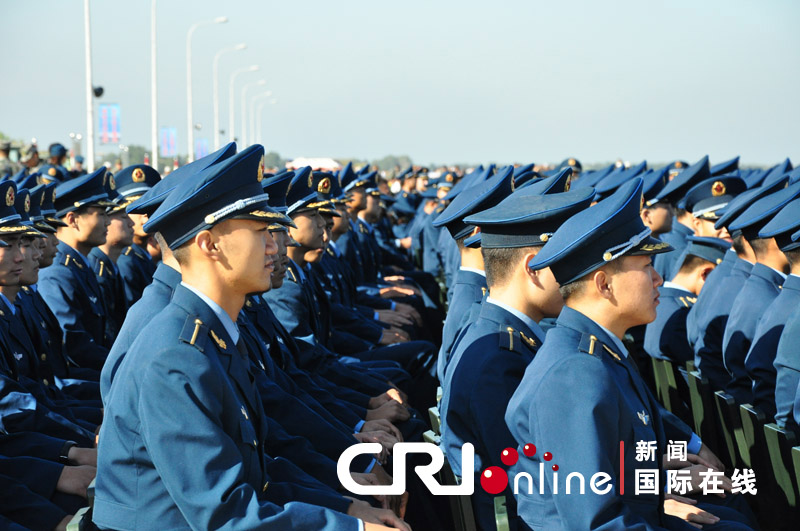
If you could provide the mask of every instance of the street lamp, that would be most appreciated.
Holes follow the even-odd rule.
[[[87,160],[87,169],[89,173],[93,172],[95,168],[94,153],[94,104],[93,99],[94,93],[94,89],[92,85],[92,66],[89,0],[84,0],[84,20],[85,42],[85,69],[86,91],[86,100]]]
[[[257,123],[256,125],[257,131],[256,135],[258,143],[263,145],[262,126],[263,121],[261,118],[263,109],[267,102],[259,103],[256,113],[256,117]],[[268,102],[273,105],[277,103],[277,99],[273,99]]]
[[[195,30],[202,26],[214,24],[225,23],[228,21],[228,17],[222,16],[214,19],[202,22],[196,23],[189,28],[187,35],[186,43],[187,71],[187,112],[188,156],[187,162],[194,161],[194,151],[193,140],[194,136],[193,129],[192,94],[192,71],[191,48],[191,38]]]
[[[272,91],[267,91],[257,95],[252,98],[250,104],[250,110],[249,115],[250,119],[249,132],[249,139],[251,143],[256,143],[255,126],[257,119],[255,111],[255,102],[264,98],[272,97]]]
[[[248,88],[254,86],[262,86],[266,84],[266,80],[262,79],[257,81],[246,84],[243,86],[241,94],[241,113],[242,143],[243,147],[247,147],[246,127],[247,129],[246,114],[246,93]]]
[[[151,5],[151,144],[152,160],[155,161],[154,167],[157,167],[158,153],[157,107],[157,76],[156,17],[156,4],[157,0],[152,0]]]
[[[234,92],[235,80],[237,76],[243,73],[258,71],[260,66],[256,65],[252,65],[250,66],[239,69],[233,72],[230,78],[229,87],[229,125],[228,129],[229,135],[229,141],[232,142],[235,140],[234,127],[234,103],[235,105]]]
[[[219,149],[220,139],[219,106],[219,77],[218,73],[219,65],[219,61],[222,55],[229,52],[238,51],[246,49],[247,47],[246,43],[240,43],[238,45],[222,49],[215,54],[213,62],[213,95],[214,117],[214,150]]]

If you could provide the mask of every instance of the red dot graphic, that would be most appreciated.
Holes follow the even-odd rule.
[[[551,453],[549,452],[545,452],[543,455],[544,460],[546,461],[550,461],[552,458],[553,457]]]
[[[553,464],[555,465],[552,465],[552,470],[556,472],[559,470],[559,466],[557,464]]]
[[[524,445],[523,450],[524,455],[528,457],[531,457],[536,454],[536,446],[532,444],[529,443]]]
[[[487,493],[494,494],[498,494],[504,491],[508,484],[508,477],[506,472],[502,468],[495,466],[487,468],[482,472],[480,480],[481,486]]]
[[[502,451],[501,458],[501,462],[507,466],[511,466],[517,463],[518,459],[518,453],[515,449],[511,448],[507,448]]]

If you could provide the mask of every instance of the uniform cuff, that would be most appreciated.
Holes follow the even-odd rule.
[[[354,430],[355,430],[354,433],[360,433],[360,432],[366,421],[365,420],[361,420],[355,425]]]
[[[693,432],[691,438],[687,444],[687,449],[688,453],[698,454],[701,449],[703,444],[701,438],[697,434]]]
[[[391,305],[390,309],[394,311],[395,310],[396,310],[397,305],[395,301],[391,301]]]

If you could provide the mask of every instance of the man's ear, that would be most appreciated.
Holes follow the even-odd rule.
[[[475,226],[469,235],[470,236],[474,236],[480,233],[481,232],[480,227],[476,226]]]
[[[75,211],[71,211],[65,214],[63,220],[65,224],[69,227],[78,231],[77,220],[78,217]]]
[[[209,230],[203,230],[194,236],[194,242],[206,256],[216,260],[220,254],[220,250],[218,244],[218,238]]]
[[[525,254],[523,258],[522,266],[530,280],[539,288],[544,288],[540,279],[540,270],[534,270],[528,267],[528,263],[535,257],[537,253],[531,252]]]
[[[714,266],[710,265],[703,267],[700,273],[701,278],[705,281],[710,273],[714,270]]]
[[[590,288],[596,290],[603,298],[610,299],[613,297],[612,289],[610,284],[611,278],[605,270],[601,268],[595,272],[592,276],[590,284]]]

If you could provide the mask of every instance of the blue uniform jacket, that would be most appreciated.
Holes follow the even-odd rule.
[[[694,325],[698,331],[697,340],[694,345],[695,361],[695,366],[709,382],[714,390],[724,389],[730,378],[723,361],[723,338],[730,313],[736,296],[748,277],[753,266],[745,260],[738,258],[736,262],[727,276],[722,279],[713,291],[704,287],[690,315],[695,314]],[[705,294],[709,295],[706,299]]]
[[[437,361],[437,373],[440,383],[444,381],[445,370],[447,366],[455,339],[468,320],[470,309],[474,303],[480,303],[487,290],[486,277],[473,271],[459,269],[456,274],[452,298],[449,304],[449,308],[442,332],[442,342]]]
[[[105,321],[107,314],[103,299],[103,295],[94,273],[78,252],[60,241],[54,263],[41,271],[38,284],[40,293],[58,320],[64,334],[64,346],[74,361],[80,366],[100,370],[104,362],[114,338],[107,337]]]
[[[790,275],[783,284],[779,294],[764,312],[758,322],[752,344],[745,360],[745,366],[748,376],[752,382],[753,404],[764,412],[767,418],[775,417],[776,410],[776,371],[775,364],[779,341],[787,320],[800,308],[800,276]]]
[[[494,524],[494,499],[480,487],[480,471],[489,466],[502,466],[501,453],[505,448],[517,446],[504,421],[505,410],[512,395],[521,381],[527,367],[541,345],[541,338],[545,335],[541,329],[532,330],[526,323],[500,306],[486,302],[483,306],[479,317],[470,327],[454,352],[448,380],[444,384],[444,393],[440,409],[442,421],[442,443],[450,464],[456,474],[462,475],[461,462],[461,447],[467,441],[475,446],[475,491],[473,503],[477,520],[481,529],[491,529]],[[514,522],[516,515],[516,504],[510,490],[506,490],[510,522]]]
[[[724,278],[730,274],[732,269],[738,258],[734,250],[729,249],[725,254],[723,261],[713,269],[706,279],[703,288],[697,298],[698,302],[706,298],[710,298]],[[693,351],[699,338],[704,331],[698,328],[697,319],[698,308],[696,303],[690,310],[687,316],[686,327],[687,325],[687,339]],[[700,303],[700,308],[704,307],[705,303]]]
[[[686,330],[686,319],[691,308],[697,300],[692,293],[686,290],[661,286],[659,290],[660,298],[656,319],[651,323],[647,324],[644,339],[644,349],[653,358],[669,360],[681,366],[694,359],[694,353],[688,342]]]
[[[125,307],[129,307],[139,300],[144,290],[151,282],[156,269],[156,265],[147,251],[135,244],[133,244],[124,250],[118,259],[117,264],[122,281],[124,292],[124,303]]]
[[[800,392],[800,358],[797,354],[797,346],[800,341],[800,314],[794,306],[794,310],[787,318],[777,346],[777,352],[775,357],[774,366],[776,370],[775,391],[775,405],[776,409],[775,422],[781,426],[800,433]]]
[[[505,420],[518,446],[519,462],[509,470],[515,474],[527,472],[532,478],[530,495],[526,480],[521,481],[517,497],[519,516],[533,529],[641,529],[661,526],[665,474],[661,468],[661,457],[666,450],[666,440],[659,407],[629,359],[616,350],[615,343],[601,327],[579,312],[565,306],[558,319],[556,326],[548,331],[544,343],[529,366],[507,409]],[[634,494],[636,468],[659,471],[657,494]],[[591,476],[603,471],[612,477],[612,490],[607,494],[596,494],[588,486]],[[655,460],[635,461],[636,441],[656,441]],[[577,481],[572,482],[572,494],[565,494],[565,477],[572,472],[580,472],[586,480],[585,495],[576,494]],[[524,456],[522,446],[529,443],[536,445],[536,454],[530,458]],[[558,494],[553,494],[554,473],[550,470],[553,464],[558,464]],[[544,494],[539,493],[540,463],[544,465]],[[620,493],[620,460],[624,462],[624,493]],[[543,461],[544,452],[552,453],[552,461]],[[622,457],[620,449],[621,440],[626,448]]]
[[[674,219],[671,231],[660,235],[660,239],[672,245],[674,251],[658,254],[653,257],[653,263],[654,267],[661,277],[666,281],[671,280],[677,273],[681,265],[676,263],[687,245],[687,238],[694,234],[694,230]]]
[[[730,377],[725,389],[740,404],[753,403],[752,384],[745,367],[745,359],[754,338],[758,321],[777,296],[784,281],[784,277],[770,267],[758,263],[753,266],[750,276],[739,290],[732,307],[723,338],[723,360]]]
[[[132,344],[118,373],[117,384],[110,396],[99,443],[94,520],[98,526],[119,529],[341,529],[357,529],[358,521],[335,511],[289,501],[297,498],[298,492],[271,483],[267,470],[269,458],[262,450],[267,428],[261,403],[248,371],[248,362],[236,346],[211,308],[191,291],[179,285],[170,304],[152,320],[149,333],[139,336]],[[155,347],[150,337],[163,338]],[[271,502],[286,504],[282,509]]]
[[[95,246],[90,253],[88,258],[97,277],[97,282],[101,289],[108,312],[106,320],[106,336],[115,338],[124,321],[128,306],[125,300],[122,278],[117,267],[108,256],[99,248]]]

